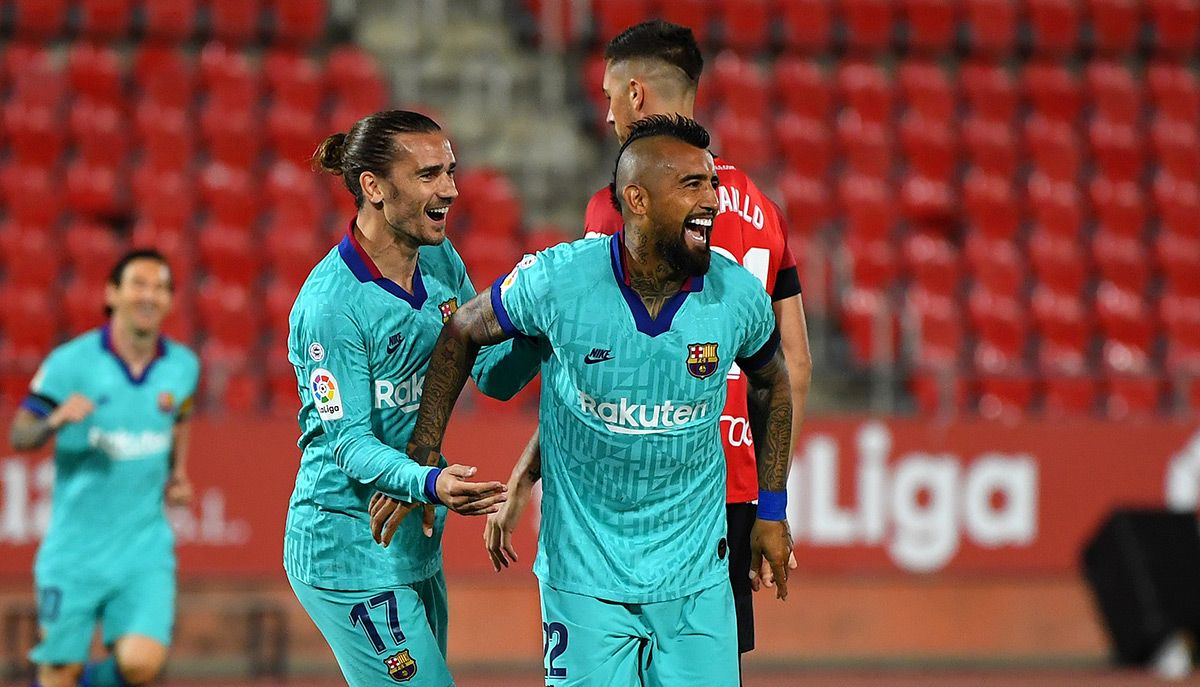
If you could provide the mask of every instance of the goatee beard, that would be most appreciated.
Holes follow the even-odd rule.
[[[679,274],[685,277],[697,277],[706,274],[710,266],[711,250],[707,249],[701,253],[688,250],[681,235],[673,239],[664,238],[659,240],[657,247],[665,263]]]

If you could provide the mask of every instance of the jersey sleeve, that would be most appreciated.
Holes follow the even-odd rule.
[[[752,372],[765,366],[774,356],[779,346],[780,340],[770,299],[765,291],[756,283],[744,302],[744,307],[740,309],[743,315],[742,324],[742,344],[737,353],[736,360],[738,366],[744,370]]]
[[[472,371],[472,377],[480,391],[488,396],[501,400],[509,400],[528,384],[539,371],[541,362],[541,353],[535,341],[526,337],[518,337],[496,345],[482,347]],[[475,297],[476,293],[463,264],[458,296],[460,303],[464,304]]]
[[[198,357],[189,350],[184,349],[188,360],[189,368],[186,387],[176,414],[176,422],[184,422],[190,419],[194,409],[195,397],[198,387],[201,368]]]
[[[549,323],[550,302],[552,293],[551,266],[548,252],[544,251],[534,255],[526,255],[509,274],[497,281],[491,288],[491,301],[499,323],[504,332],[510,336],[523,335],[536,338],[544,335]]]
[[[584,232],[586,237],[593,237],[613,234],[620,230],[623,224],[620,214],[613,205],[610,191],[607,187],[596,192],[590,199],[585,212]]]
[[[801,290],[797,262],[790,248],[788,241],[788,226],[785,218],[780,208],[774,202],[767,199],[767,203],[773,215],[773,221],[780,236],[782,256],[777,269],[771,294],[772,301],[779,301],[800,294]]]
[[[372,396],[366,339],[359,325],[348,310],[334,306],[313,313],[310,323],[295,328],[292,348],[293,361],[301,370],[308,383],[306,388],[329,442],[337,467],[353,480],[405,501],[433,502],[434,498],[426,491],[427,479],[439,469],[421,465],[410,459],[403,451],[384,444],[373,433],[371,424]]]
[[[29,392],[21,405],[39,418],[45,418],[72,393],[77,392],[76,383],[66,354],[61,348],[54,351],[44,360],[31,381]]]

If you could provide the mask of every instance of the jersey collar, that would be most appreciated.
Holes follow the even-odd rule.
[[[164,338],[160,335],[157,342],[155,355],[146,366],[140,375],[135,377],[124,358],[119,355],[112,344],[111,324],[105,324],[101,329],[101,338],[102,346],[119,364],[131,383],[138,385],[142,384],[148,377],[151,370],[157,361],[166,355],[166,346]]]
[[[703,290],[704,276],[690,277],[684,282],[680,291],[667,300],[656,319],[651,317],[640,297],[630,286],[630,280],[626,269],[627,261],[627,251],[624,244],[624,228],[612,235],[610,242],[610,255],[614,276],[633,317],[638,331],[653,337],[670,330],[674,317],[690,293]]]
[[[363,248],[354,234],[355,219],[351,219],[345,236],[338,246],[339,254],[354,276],[362,283],[372,282],[392,295],[405,301],[414,309],[420,309],[426,301],[427,294],[418,260],[413,277],[413,292],[409,293],[397,283],[383,276],[379,269]]]

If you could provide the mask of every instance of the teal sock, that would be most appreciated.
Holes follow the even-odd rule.
[[[90,662],[86,664],[79,682],[79,687],[129,687],[128,683],[123,679],[119,671],[114,657],[110,655],[104,660],[97,662]]]

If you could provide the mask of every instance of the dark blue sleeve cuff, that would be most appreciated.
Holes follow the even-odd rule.
[[[39,418],[44,418],[51,414],[58,404],[47,397],[36,394],[30,394],[22,401],[21,406],[29,411]]]
[[[501,284],[508,275],[506,274],[495,281],[491,286],[490,295],[491,303],[501,329],[510,337],[515,337],[522,334],[513,324],[503,304],[501,296]]]
[[[736,360],[739,367],[744,371],[753,372],[759,370],[771,361],[779,347],[780,343],[780,336],[777,328],[772,331],[770,336],[759,350],[759,351],[746,358],[740,358]]]
[[[436,482],[443,469],[439,467],[434,469],[427,473],[425,480],[424,489],[425,494],[431,504],[439,505],[442,503],[437,495],[436,488]]]

